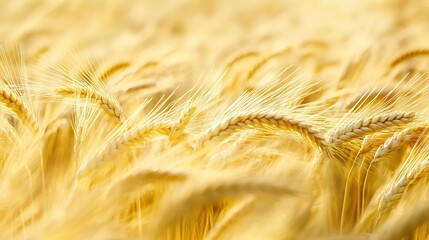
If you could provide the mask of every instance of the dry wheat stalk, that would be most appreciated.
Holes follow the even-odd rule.
[[[230,118],[213,127],[198,140],[197,146],[203,146],[206,142],[211,141],[218,137],[227,136],[240,129],[253,128],[268,126],[275,127],[281,129],[290,130],[298,133],[323,150],[328,145],[321,133],[310,125],[288,116],[285,116],[273,113],[262,112],[254,113],[244,114]]]
[[[415,118],[415,113],[411,112],[393,112],[395,113],[383,114],[378,114],[366,119],[359,120],[353,123],[351,123],[340,129],[333,132],[332,137],[328,139],[331,144],[337,145],[346,141],[364,136],[368,134],[388,129],[390,127],[402,125],[410,122]]]
[[[122,122],[125,120],[125,115],[123,110],[119,104],[111,100],[107,97],[103,96],[103,94],[99,93],[88,88],[78,87],[63,87],[55,89],[55,92],[65,97],[75,97],[77,96],[81,98],[85,98],[89,97],[98,103],[103,110],[107,114],[117,121]]]

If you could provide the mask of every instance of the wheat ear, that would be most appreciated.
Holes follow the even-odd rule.
[[[249,51],[251,52],[246,52],[239,55],[235,57],[230,61],[227,63],[225,67],[228,72],[236,63],[237,63],[244,59],[257,56],[259,55],[259,53],[255,51]]]
[[[269,61],[281,55],[290,50],[290,48],[286,48],[277,52],[275,52],[265,57],[258,62],[254,65],[253,66],[248,73],[247,78],[247,79],[251,79],[258,71],[260,69]]]
[[[119,122],[123,122],[125,119],[124,111],[119,104],[112,101],[108,98],[97,92],[87,88],[79,87],[62,87],[55,89],[55,92],[65,97],[73,97],[78,96],[81,98],[85,98],[89,97],[97,102],[106,114],[112,117]]]
[[[320,148],[324,149],[328,145],[321,133],[310,125],[298,120],[292,118],[292,117],[271,113],[262,112],[258,113],[252,113],[241,115],[227,119],[227,120],[213,127],[200,138],[197,146],[203,146],[207,142],[213,140],[217,137],[228,135],[240,129],[261,127],[263,128],[267,126],[290,130],[299,133]]]
[[[128,193],[137,187],[141,187],[141,186],[152,182],[159,181],[167,181],[171,182],[180,181],[184,181],[188,175],[182,173],[174,172],[163,170],[149,170],[145,169],[145,170],[134,172],[129,174],[122,178],[111,187],[107,195],[111,196],[112,195],[121,195],[125,193]]]
[[[172,127],[172,133],[170,137],[170,139],[176,142],[180,141],[182,139],[186,136],[184,132],[189,123],[194,115],[197,109],[198,108],[194,105],[193,105],[182,112],[178,122]]]
[[[155,234],[160,234],[159,230],[170,226],[173,224],[182,216],[187,212],[203,204],[220,200],[227,197],[233,197],[248,194],[268,194],[276,196],[283,195],[298,195],[302,193],[299,190],[291,188],[282,183],[283,184],[274,183],[269,181],[265,181],[253,179],[219,179],[215,182],[206,183],[198,187],[193,186],[191,192],[185,191],[173,198],[164,198],[165,202],[161,205],[164,211],[155,225]]]
[[[5,106],[15,113],[23,122],[29,125],[32,130],[37,130],[38,126],[37,122],[35,118],[31,113],[31,112],[24,104],[13,92],[6,89],[1,89],[0,92],[0,102]]]
[[[353,108],[359,104],[361,105],[368,100],[371,101],[374,99],[380,100],[384,99],[388,97],[394,97],[394,91],[391,89],[377,89],[377,90],[369,92],[367,91],[360,93],[349,100],[341,104],[341,108],[344,109],[348,110]]]
[[[109,77],[114,74],[130,66],[131,64],[128,62],[119,62],[109,67],[103,71],[99,74],[99,79],[104,80],[104,82],[108,81]]]
[[[359,120],[344,127],[334,132],[329,140],[329,142],[335,145],[339,144],[346,141],[356,138],[362,137],[368,134],[388,129],[390,127],[402,125],[410,122],[414,119],[415,115],[413,112],[394,112],[396,113],[384,114],[378,114],[369,118]]]
[[[394,67],[400,63],[408,59],[416,56],[420,56],[429,55],[429,49],[415,49],[417,50],[412,50],[402,54],[396,58],[390,63],[390,67]]]
[[[424,178],[429,172],[429,162],[425,161],[425,162],[419,164],[411,170],[408,174],[404,176],[392,187],[383,195],[380,201],[379,205],[379,209],[380,215],[387,213],[400,201],[405,191],[411,188],[418,183],[420,179]]]
[[[156,136],[163,135],[167,135],[171,133],[171,124],[169,123],[160,122],[154,124],[148,125],[131,130],[127,131],[112,142],[105,148],[101,151],[97,153],[95,157],[91,160],[78,171],[78,175],[81,175],[88,170],[91,169],[99,163],[105,160],[111,159],[115,156],[118,151],[123,150],[130,147],[137,146],[143,144],[150,138]]]
[[[385,141],[383,145],[379,146],[376,152],[372,161],[376,163],[377,162],[381,161],[384,157],[388,155],[394,151],[399,149],[409,142],[414,141],[423,133],[427,131],[427,127],[416,127],[414,128],[409,128],[402,131],[396,133]]]
[[[411,235],[417,228],[423,224],[428,222],[429,218],[429,207],[426,198],[422,204],[415,206],[409,211],[404,212],[400,216],[392,218],[378,231],[376,239],[383,239],[390,240],[399,239],[403,239],[403,237],[411,236]]]
[[[208,234],[204,239],[205,240],[215,240],[219,238],[225,230],[246,212],[251,206],[253,202],[253,198],[250,198],[245,200],[236,206],[235,206],[210,230]]]

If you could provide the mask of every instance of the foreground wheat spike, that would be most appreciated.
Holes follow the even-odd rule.
[[[381,215],[389,212],[402,198],[405,191],[408,190],[418,183],[420,179],[424,178],[429,172],[429,162],[425,161],[412,168],[410,172],[398,180],[382,197],[379,206],[379,211]]]
[[[339,144],[346,141],[365,136],[365,135],[385,130],[391,127],[402,125],[410,122],[415,118],[415,113],[411,112],[395,112],[397,113],[384,114],[380,114],[348,124],[348,125],[334,132],[333,133],[331,138],[329,138],[329,142],[335,145]]]
[[[113,117],[116,121],[123,122],[125,119],[124,110],[116,103],[112,101],[108,98],[97,92],[88,88],[80,87],[62,87],[55,89],[55,92],[65,97],[75,97],[77,96],[81,98],[88,98],[92,99],[97,103],[98,103],[103,110],[108,115]]]
[[[200,138],[197,146],[203,146],[206,142],[214,140],[218,137],[230,135],[238,130],[243,129],[274,127],[297,132],[321,149],[325,149],[328,144],[320,132],[304,122],[294,118],[273,113],[263,112],[256,112],[254,113],[245,114],[233,117],[213,127]]]
[[[420,137],[421,135],[427,131],[427,127],[416,127],[412,128],[408,128],[402,131],[396,133],[391,137],[387,139],[383,145],[379,146],[376,152],[372,161],[375,163],[380,161],[386,156],[394,151],[399,149],[411,141],[416,141],[416,138]]]
[[[128,148],[136,146],[141,145],[147,142],[147,140],[155,136],[164,135],[169,135],[171,132],[171,123],[164,122],[160,122],[133,129],[127,131],[123,134],[110,143],[92,159],[85,165],[82,166],[78,172],[78,176],[82,174],[88,170],[91,169],[99,163],[105,160],[112,159],[119,151],[124,150]]]

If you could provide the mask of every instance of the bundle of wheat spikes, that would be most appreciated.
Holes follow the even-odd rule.
[[[53,0],[1,0],[0,7],[0,239],[157,239],[255,240],[314,239],[429,239],[429,81],[429,0],[286,0],[282,1],[234,0]]]

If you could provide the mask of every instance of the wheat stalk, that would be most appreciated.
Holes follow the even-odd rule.
[[[265,128],[268,126],[293,131],[298,133],[323,150],[328,145],[321,133],[310,125],[288,116],[285,116],[273,113],[261,112],[255,112],[236,116],[228,119],[213,127],[200,138],[197,146],[204,146],[205,142],[211,141],[218,137],[230,135],[240,129]]]
[[[410,122],[415,118],[415,113],[411,112],[394,112],[396,113],[384,114],[378,114],[369,118],[364,119],[351,123],[340,129],[333,132],[332,136],[329,140],[329,142],[335,145],[357,138],[373,133],[380,131],[385,130],[389,128],[405,124]]]
[[[78,87],[63,87],[53,90],[57,93],[65,97],[72,97],[89,98],[94,100],[102,109],[107,115],[120,122],[124,122],[125,118],[125,115],[123,110],[118,103],[115,102],[104,96],[100,93],[92,90],[88,88]]]

